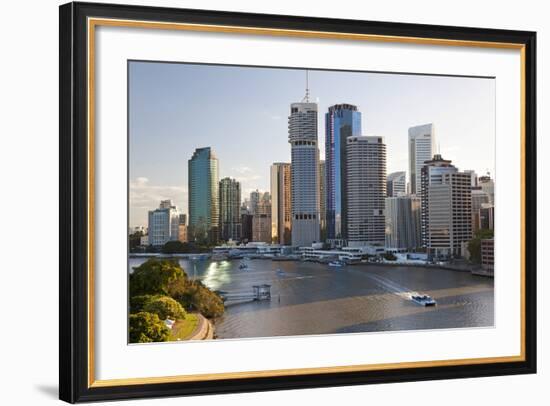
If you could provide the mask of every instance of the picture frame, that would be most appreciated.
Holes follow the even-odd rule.
[[[60,125],[60,250],[59,254],[60,364],[59,387],[60,399],[72,403],[78,402],[152,397],[229,393],[474,377],[536,373],[536,44],[536,32],[520,31],[288,16],[74,2],[60,6],[60,89],[59,121]],[[99,80],[96,76],[96,32],[98,27],[137,28],[141,33],[149,31],[191,32],[196,36],[212,33],[223,35],[254,35],[264,38],[309,39],[322,46],[323,42],[354,41],[359,43],[392,44],[411,44],[428,47],[474,48],[480,53],[503,49],[519,52],[520,64],[519,119],[520,127],[515,140],[519,146],[519,223],[520,230],[518,251],[520,267],[513,270],[519,274],[517,311],[520,322],[516,326],[520,344],[519,354],[498,356],[359,364],[343,364],[338,366],[279,368],[249,371],[222,372],[212,371],[202,373],[144,377],[128,376],[112,379],[98,379],[96,373],[97,307],[96,250],[96,197],[97,188],[95,167],[104,157],[96,153],[96,87]]]

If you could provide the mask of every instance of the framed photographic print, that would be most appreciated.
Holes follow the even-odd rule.
[[[529,373],[536,372],[536,269],[535,32],[531,32],[69,2],[60,11],[60,398],[69,402],[299,388]]]

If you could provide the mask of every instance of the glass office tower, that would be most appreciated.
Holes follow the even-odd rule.
[[[218,160],[210,147],[196,149],[192,157],[188,162],[188,195],[189,225],[191,237],[190,241],[195,241],[199,243],[207,243],[214,244],[218,242],[219,238],[219,201]]]
[[[326,200],[325,204],[326,216],[326,238],[330,241],[347,239],[346,210],[347,203],[346,198],[346,137],[361,135],[361,114],[353,104],[340,104],[331,106],[325,116],[325,186]]]

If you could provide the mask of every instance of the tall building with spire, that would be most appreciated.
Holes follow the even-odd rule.
[[[302,102],[292,103],[290,107],[290,114],[288,118],[288,140],[291,146],[291,192],[292,222],[291,238],[293,246],[308,246],[320,240],[320,202],[319,179],[319,154],[317,134],[317,124],[318,104],[309,102],[309,90],[306,83],[306,94]]]
[[[361,115],[356,106],[349,104],[338,104],[330,107],[325,115],[325,155],[326,177],[326,217],[327,239],[332,242],[342,241],[347,238],[346,212],[347,208],[346,175],[346,138],[361,135]]]
[[[196,149],[193,155],[188,162],[188,200],[190,241],[196,241],[200,243],[207,243],[214,244],[218,242],[219,234],[219,195],[218,172],[218,160],[214,153],[210,147]]]

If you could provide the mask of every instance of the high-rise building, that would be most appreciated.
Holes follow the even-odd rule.
[[[241,217],[241,192],[240,183],[233,179],[227,177],[220,180],[219,185],[220,213],[220,240],[225,241],[231,240],[240,241],[242,232]]]
[[[288,120],[288,129],[289,133],[288,140],[291,145],[291,201],[292,213],[291,238],[293,246],[308,246],[320,240],[320,207],[319,184],[319,153],[317,141],[317,104],[308,102],[307,91],[305,102],[292,103]]]
[[[330,107],[325,115],[325,146],[326,188],[326,214],[327,240],[345,240],[347,231],[345,214],[347,202],[346,183],[346,139],[351,136],[356,136],[361,135],[361,114],[354,105],[348,104],[338,104]]]
[[[196,149],[192,157],[188,162],[188,197],[190,240],[202,243],[208,243],[213,244],[217,243],[219,236],[219,199],[218,160],[210,147]]]
[[[421,169],[424,165],[425,162],[431,160],[434,152],[435,138],[433,124],[430,123],[409,128],[408,133],[409,174],[410,178],[409,184],[410,188],[410,193],[421,196]]]
[[[250,192],[249,204],[249,208],[250,214],[256,214],[257,212],[260,199],[260,192],[257,190]]]
[[[490,203],[495,203],[494,198],[495,194],[494,190],[495,186],[494,182],[489,175],[485,175],[487,176],[482,176],[478,178],[478,184],[481,188],[484,191],[489,194],[490,199]]]
[[[270,193],[266,192],[260,196],[257,211],[253,216],[252,223],[252,241],[257,242],[261,242],[272,243],[272,221],[271,217],[272,209]]]
[[[406,175],[406,171],[398,171],[400,172],[395,172],[388,175],[387,178],[386,185],[387,197],[396,197],[401,196],[407,194]]]
[[[284,245],[291,245],[291,218],[292,214],[291,207],[291,167],[290,163],[273,163],[270,169],[271,211],[271,216],[272,228],[271,235],[273,242]]]
[[[326,241],[327,236],[326,223],[326,203],[327,197],[326,190],[326,163],[324,160],[320,160],[319,167],[319,184],[320,206],[320,239],[322,242]]]
[[[420,198],[415,196],[402,196],[396,197],[387,197],[385,200],[385,244],[387,250],[396,251],[413,251],[421,247],[421,235],[420,231],[421,211],[421,207]]]
[[[472,218],[471,177],[470,173],[460,172],[456,167],[452,165],[450,160],[445,160],[437,153],[422,169],[421,175],[422,185],[422,197],[421,201],[422,211],[421,225],[422,233],[422,242],[430,258],[445,258],[461,256],[462,252],[462,243],[470,240],[472,236]]]
[[[386,146],[382,137],[374,136],[353,136],[347,138],[347,212],[348,246],[371,245],[385,245],[385,218],[384,214],[386,191]]]
[[[480,211],[483,205],[490,203],[490,197],[488,193],[484,191],[479,187],[472,187],[471,193],[472,201],[472,231],[473,233],[477,232],[480,228]]]
[[[253,215],[247,212],[241,212],[242,235],[241,240],[242,241],[246,242],[253,241]]]
[[[189,242],[188,241],[188,236],[187,219],[187,215],[185,214],[180,214],[179,217],[178,236],[178,240],[183,243]]]
[[[480,213],[480,228],[483,229],[493,229],[494,231],[494,205],[490,203],[486,204],[482,204],[481,206]]]
[[[177,208],[173,205],[171,200],[163,200],[160,204],[159,208],[148,212],[148,244],[155,246],[163,246],[167,241],[178,240],[179,234],[179,214]]]

